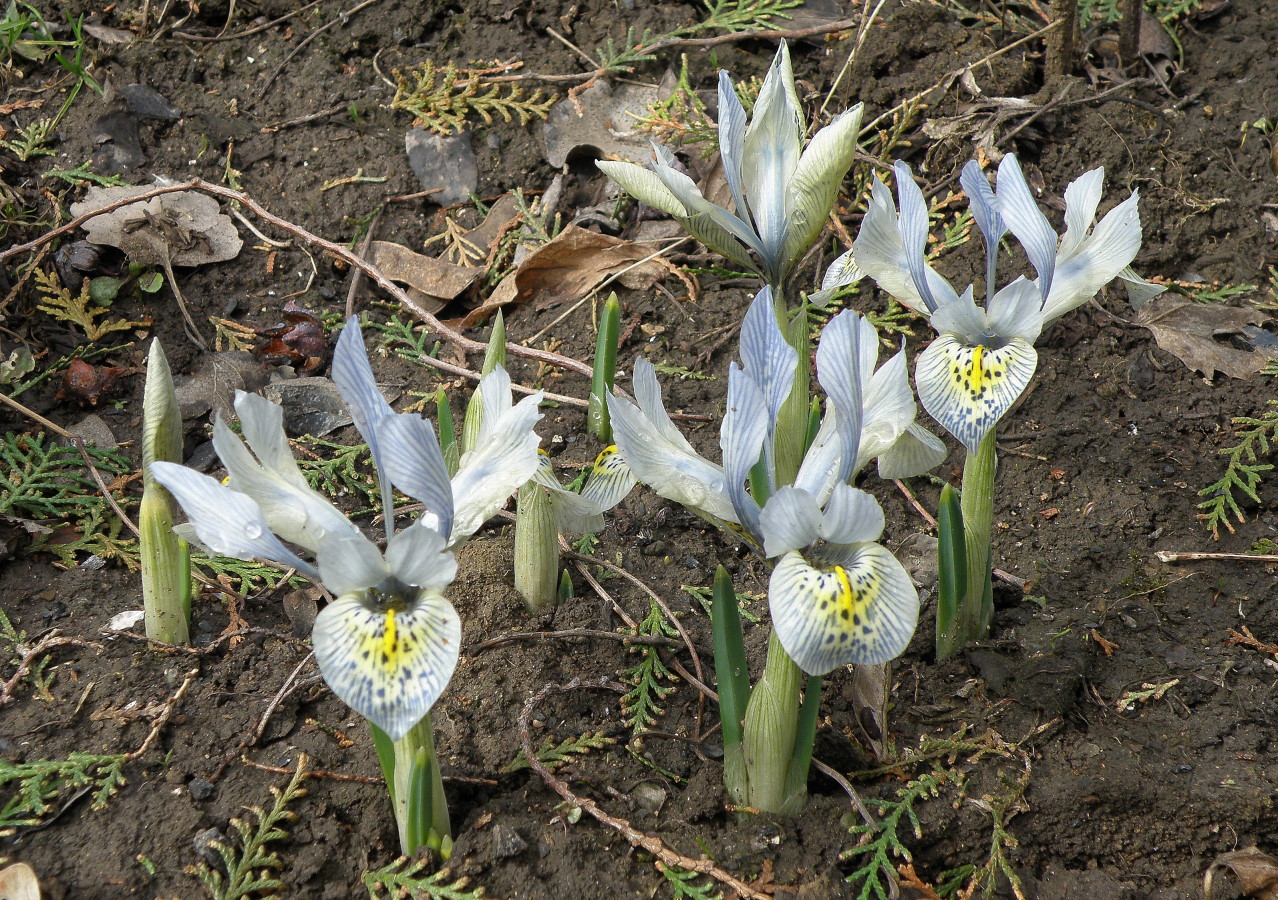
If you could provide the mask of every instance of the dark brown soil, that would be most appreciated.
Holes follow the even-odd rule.
[[[1278,642],[1278,614],[1267,608],[1274,568],[1262,561],[1159,562],[1156,550],[1244,551],[1277,536],[1271,483],[1237,529],[1214,544],[1197,517],[1198,489],[1218,479],[1232,416],[1261,414],[1272,392],[1268,378],[1204,380],[1154,343],[1113,288],[1044,335],[1035,385],[1003,428],[994,564],[1029,586],[999,585],[992,639],[937,664],[930,604],[908,653],[895,664],[889,738],[903,764],[881,770],[855,732],[848,674],[827,678],[817,756],[849,777],[863,797],[891,799],[907,780],[936,771],[941,793],[918,803],[919,833],[901,824],[919,878],[939,887],[948,871],[1005,853],[1030,898],[1192,898],[1216,855],[1254,843],[1275,851],[1275,654],[1228,642],[1233,629]],[[292,632],[278,592],[251,597],[239,611],[253,632],[192,655],[99,633],[114,614],[141,606],[138,577],[118,566],[60,571],[46,555],[18,553],[0,566],[0,608],[32,636],[50,629],[95,645],[55,649],[51,701],[22,683],[0,719],[0,754],[17,762],[140,747],[164,702],[194,673],[153,749],[126,767],[127,785],[99,812],[80,797],[47,825],[0,841],[0,856],[31,863],[51,897],[199,897],[197,843],[288,780],[245,763],[291,769],[304,752],[314,768],[367,780],[312,779],[280,854],[288,896],[362,897],[361,872],[393,861],[399,844],[365,727],[302,665],[300,687],[262,717],[310,651]],[[524,60],[528,72],[575,73],[585,64],[546,31],[564,29],[586,50],[649,27],[656,33],[701,15],[698,4],[382,0],[302,42],[342,10],[326,2],[248,37],[206,42],[173,34],[232,35],[291,10],[293,3],[232,4],[206,3],[181,26],[167,3],[159,37],[111,47],[92,40],[97,79],[149,85],[182,110],[177,121],[141,123],[144,164],[123,174],[139,184],[150,173],[221,182],[230,161],[245,192],[276,214],[330,240],[347,243],[385,197],[421,190],[403,154],[408,117],[388,109],[391,91],[378,73],[423,61]],[[1000,151],[1015,150],[1058,211],[1062,188],[1088,168],[1107,167],[1107,205],[1139,187],[1146,242],[1136,265],[1146,277],[1258,287],[1230,303],[1272,302],[1270,266],[1277,262],[1269,137],[1239,127],[1273,116],[1278,16],[1263,4],[1239,3],[1177,25],[1184,61],[1169,87],[1074,80],[1043,115],[1007,117],[993,133]],[[480,646],[510,632],[617,628],[613,607],[577,578],[578,597],[543,617],[528,617],[509,580],[510,533],[495,525],[466,548],[452,596],[466,629],[464,657],[435,714],[457,841],[451,868],[496,898],[671,897],[653,859],[586,814],[573,823],[537,774],[503,772],[519,751],[518,720],[527,699],[547,684],[622,674],[637,658],[617,642],[552,636]],[[856,843],[842,822],[852,807],[840,786],[814,771],[808,809],[784,822],[725,812],[714,753],[716,708],[681,680],[654,735],[632,745],[614,693],[584,690],[552,697],[535,711],[534,742],[601,730],[619,743],[584,755],[558,774],[613,815],[781,896],[856,897],[839,854]],[[980,23],[935,5],[888,3],[836,95],[834,106],[865,100],[868,120],[1021,36],[1011,23]],[[619,509],[595,552],[636,574],[678,612],[709,667],[710,621],[680,585],[707,585],[716,561],[731,565],[741,589],[763,591],[763,569],[685,512],[638,490]],[[624,293],[626,321],[641,321],[621,351],[724,375],[734,343],[696,359],[746,307],[748,286],[705,276],[695,304],[672,277],[662,291]],[[303,288],[312,268],[298,241],[271,253],[241,228],[246,244],[238,259],[179,274],[197,321],[221,314],[253,327],[278,323],[282,298]],[[480,197],[545,189],[556,172],[543,160],[540,127],[498,123],[475,131]],[[105,111],[87,91],[63,120],[53,160],[0,156],[7,191],[44,211],[41,172],[104,157],[94,124]],[[1034,97],[1041,87],[1042,40],[1031,40],[971,71],[983,98]],[[899,152],[941,192],[973,153],[971,132],[932,142],[916,123]],[[694,84],[711,87],[717,65],[742,78],[763,72],[775,43],[756,39],[686,50]],[[795,45],[802,88],[818,107],[856,41],[852,31]],[[79,334],[35,311],[29,286],[3,308],[5,329],[65,354]],[[376,236],[418,247],[442,227],[437,207],[423,199],[387,205]],[[178,374],[199,365],[165,293],[120,309],[154,316]],[[575,409],[548,409],[542,436],[567,438],[560,462],[581,466],[595,453]],[[348,275],[319,254],[306,306],[340,320]],[[896,486],[866,479],[887,510],[890,547],[928,527]],[[536,341],[588,360],[593,331],[587,303]],[[671,408],[717,415],[723,381],[666,381]],[[103,415],[120,439],[136,439],[142,379],[129,377]],[[60,103],[54,66],[28,63],[4,101],[44,97],[46,112]],[[207,592],[194,603],[195,634],[205,646],[231,623],[226,600]],[[22,396],[33,409],[67,426],[85,414],[48,384]],[[140,30],[141,2],[73,6],[98,24]],[[514,363],[515,378],[579,397],[589,390],[581,378]],[[602,181],[587,165],[567,172],[565,213],[590,204]],[[510,338],[528,341],[565,309],[509,310]],[[413,391],[434,391],[436,377],[383,357],[378,374]],[[957,82],[922,113],[925,120],[969,111],[974,98]],[[648,614],[648,600],[633,584],[614,578],[603,585],[634,619]],[[971,244],[941,263],[961,281],[978,265]],[[107,358],[116,365],[139,366],[144,340]],[[935,510],[938,485],[919,478],[909,488]],[[319,189],[358,170],[386,181]],[[669,52],[634,75],[653,83],[673,57]],[[4,430],[37,430],[33,421],[4,410]],[[207,419],[189,422],[188,451],[203,444]],[[752,627],[746,639],[761,662],[765,629]],[[693,443],[713,446],[718,427],[702,426]],[[29,240],[40,231],[9,225],[9,241]],[[857,303],[881,311],[885,300],[867,289]],[[963,457],[955,451],[938,474],[956,476]],[[3,124],[26,124],[36,113],[20,109]],[[692,667],[684,650],[666,657]]]

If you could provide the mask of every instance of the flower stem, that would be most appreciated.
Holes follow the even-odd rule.
[[[967,558],[967,591],[959,615],[960,645],[986,637],[993,617],[991,570],[991,541],[994,485],[997,466],[996,429],[991,429],[979,446],[976,454],[969,454],[964,467],[961,503]]]
[[[774,289],[775,309],[779,326],[798,356],[792,389],[779,411],[775,429],[774,461],[776,487],[792,484],[805,454],[809,414],[811,345],[806,304],[800,307],[792,318],[785,306],[783,296]]]
[[[394,743],[394,775],[393,798],[402,851],[405,856],[413,856],[420,847],[428,847],[447,860],[452,850],[451,826],[429,716],[428,714],[402,738]]]
[[[794,757],[800,707],[800,691],[807,678],[786,652],[774,632],[770,636],[764,673],[751,692],[744,722],[744,760],[749,786],[747,805],[768,813],[787,814],[797,811],[790,787],[790,766]]]

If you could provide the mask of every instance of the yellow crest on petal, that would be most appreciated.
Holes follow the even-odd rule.
[[[332,602],[317,618],[313,635],[314,651],[324,679],[341,699],[396,740],[401,737],[427,714],[449,681],[456,666],[460,645],[460,622],[451,605],[443,597],[430,595],[404,606],[392,605],[380,610],[364,598],[349,595]]]
[[[952,335],[946,334],[937,338],[919,357],[916,369],[916,380],[920,401],[929,414],[941,424],[971,451],[975,452],[984,437],[1010,408],[1028,385],[1036,369],[1037,353],[1028,342],[1015,337],[994,350],[982,344],[968,345]]]
[[[908,575],[892,554],[878,544],[857,544],[837,563],[810,562],[798,551],[789,551],[778,563],[770,580],[769,599],[774,627],[783,646],[800,668],[810,675],[823,675],[841,665],[882,663],[902,653],[914,632],[918,616],[918,596]]]

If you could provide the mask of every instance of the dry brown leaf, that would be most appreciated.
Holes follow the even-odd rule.
[[[499,308],[512,303],[536,302],[540,307],[583,297],[609,277],[617,275],[620,283],[627,288],[641,290],[650,288],[670,270],[669,264],[659,259],[647,259],[654,251],[650,245],[642,245],[569,225],[551,241],[532,252],[515,271],[501,281],[487,300],[464,318],[461,325],[468,327],[487,318]]]
[[[84,226],[89,242],[117,247],[133,262],[148,265],[195,266],[232,259],[239,253],[243,243],[230,217],[221,213],[218,203],[210,196],[196,192],[182,192],[163,195],[128,205],[89,220]],[[113,203],[152,190],[154,186],[131,187],[92,187],[82,201],[72,204],[71,213],[78,216],[100,209]]]
[[[417,253],[402,245],[387,241],[373,241],[369,247],[368,260],[390,279],[408,285],[408,293],[431,312],[438,312],[444,305],[469,289],[485,273],[483,268],[458,266]]]
[[[888,700],[890,691],[890,663],[858,665],[854,666],[850,701],[861,735],[870,745],[876,759],[883,760],[889,758],[886,729]]]
[[[1223,877],[1227,872],[1245,897],[1255,900],[1278,900],[1278,859],[1260,851],[1257,847],[1253,846],[1242,850],[1221,854],[1209,867],[1204,876],[1204,894],[1207,900],[1217,900],[1215,889],[1216,880]],[[1231,888],[1226,888],[1232,892],[1220,895],[1219,900],[1235,896]]]
[[[506,233],[509,227],[520,215],[515,197],[507,193],[495,201],[489,208],[489,212],[481,224],[466,234],[467,239],[485,252],[490,260],[495,246]]]
[[[1162,296],[1151,301],[1142,307],[1135,318],[1136,323],[1151,331],[1160,347],[1176,356],[1190,369],[1201,373],[1209,379],[1218,371],[1235,378],[1248,379],[1265,366],[1269,357],[1257,352],[1240,350],[1218,341],[1218,337],[1242,333],[1245,325],[1260,325],[1268,317],[1254,309],[1201,304],[1184,298]]]
[[[17,863],[0,870],[0,898],[7,900],[40,900],[41,894],[38,880],[32,868],[24,863]]]

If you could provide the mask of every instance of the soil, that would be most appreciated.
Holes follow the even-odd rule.
[[[817,754],[869,800],[891,800],[910,779],[934,772],[939,792],[916,803],[917,829],[900,822],[919,879],[937,886],[1003,853],[1028,898],[1198,898],[1204,872],[1218,855],[1253,844],[1276,850],[1274,729],[1278,614],[1267,606],[1274,568],[1269,560],[1162,563],[1156,550],[1245,552],[1278,536],[1273,482],[1216,543],[1198,518],[1199,489],[1219,479],[1233,418],[1265,411],[1270,380],[1206,379],[1160,348],[1113,287],[1044,334],[1035,384],[1003,427],[994,542],[998,610],[990,639],[938,663],[929,589],[916,638],[893,668],[888,759],[876,760],[857,729],[849,672],[825,679]],[[139,578],[121,565],[60,570],[48,555],[18,550],[0,566],[0,609],[33,638],[51,629],[82,643],[52,649],[48,696],[21,680],[0,720],[0,754],[14,762],[136,750],[159,723],[155,744],[125,767],[126,785],[98,811],[85,796],[63,797],[57,816],[0,841],[0,856],[32,864],[48,897],[202,896],[190,868],[246,807],[266,805],[303,754],[327,776],[310,779],[278,854],[288,897],[363,897],[362,872],[393,862],[399,842],[366,728],[319,681],[276,591],[252,595],[237,607],[207,590],[194,602],[196,653],[100,633],[115,614],[140,607]],[[140,123],[142,162],[120,174],[139,184],[151,173],[221,182],[229,171],[256,202],[314,234],[345,244],[385,198],[421,190],[403,152],[408,116],[390,110],[385,72],[424,61],[523,60],[526,72],[578,73],[585,64],[550,29],[588,49],[650,28],[656,34],[704,15],[698,4],[586,0],[524,4],[382,0],[349,13],[322,2],[245,37],[235,35],[294,10],[289,2],[162,4],[69,5],[92,23],[135,32],[132,44],[89,43],[98,80],[149,86],[181,110],[178,119]],[[1023,42],[970,72],[982,95],[951,79],[907,129],[898,151],[935,192],[950,191],[988,115],[937,141],[922,124],[971,111],[997,113],[995,151],[1016,151],[1059,221],[1063,187],[1091,167],[1106,166],[1106,207],[1139,188],[1145,239],[1136,267],[1146,278],[1253,286],[1227,301],[1237,307],[1271,303],[1271,266],[1278,261],[1270,139],[1251,123],[1276,117],[1278,18],[1268,7],[1226,1],[1175,23],[1183,54],[1139,63],[1141,81],[1117,87],[1103,51],[1117,33],[1112,26],[1084,35],[1091,54],[1070,80],[1044,91],[1041,37]],[[505,770],[518,753],[524,703],[545,685],[618,676],[636,664],[636,650],[608,640],[548,635],[484,645],[507,634],[619,627],[615,609],[575,574],[577,597],[541,617],[527,615],[509,579],[510,530],[497,521],[466,548],[452,594],[467,634],[461,665],[434,712],[457,844],[449,869],[497,898],[672,896],[651,855],[587,814],[576,819],[536,773]],[[557,770],[576,792],[691,858],[706,856],[762,891],[808,898],[852,897],[848,795],[816,770],[806,811],[785,821],[725,811],[715,750],[717,710],[680,678],[652,734],[633,742],[613,692],[582,689],[549,697],[532,712],[533,742],[599,732],[616,740]],[[864,100],[867,121],[1023,36],[1015,9],[990,22],[935,5],[888,2],[834,94],[832,109]],[[682,585],[707,586],[715,563],[729,564],[740,590],[764,591],[767,570],[688,513],[637,489],[617,511],[594,553],[634,573],[676,611],[709,667],[710,620]],[[732,340],[699,358],[745,310],[750,286],[703,273],[696,301],[673,276],[657,289],[624,292],[626,361],[636,354],[720,376],[717,381],[664,379],[670,408],[717,417]],[[279,249],[251,235],[236,260],[178,272],[197,323],[218,315],[255,328],[277,324],[286,295],[339,323],[350,273],[319,253],[311,264],[300,240],[258,223]],[[105,174],[116,145],[98,138],[106,108],[86,90],[59,125],[54,158],[0,157],[10,201],[48,211],[46,170],[90,161]],[[497,121],[474,131],[480,198],[546,190],[557,172],[544,160],[539,126]],[[508,309],[509,337],[588,361],[594,329],[590,305]],[[128,375],[96,410],[84,410],[48,382],[21,397],[36,412],[67,426],[96,411],[134,454],[143,379]],[[710,89],[719,66],[739,79],[763,73],[776,42],[755,38],[685,48],[693,86]],[[855,46],[855,30],[794,44],[801,89],[815,111]],[[3,306],[5,330],[58,358],[77,344],[79,332],[37,311],[29,283]],[[194,372],[203,356],[184,336],[167,291],[116,301],[128,318],[153,317],[177,374]],[[375,236],[420,249],[443,225],[429,197],[386,204]],[[575,407],[548,408],[542,431],[566,469],[586,465],[595,451]],[[897,485],[865,478],[886,512],[892,548],[929,527]],[[4,102],[42,97],[46,114],[63,100],[60,68],[19,59],[26,78],[10,84]],[[419,393],[461,384],[383,354],[373,361],[380,379]],[[604,180],[575,160],[565,174],[565,216],[596,201]],[[515,380],[583,398],[585,380],[512,361]],[[650,601],[633,583],[614,577],[602,586],[632,619],[647,616]],[[980,266],[974,241],[939,264],[960,283]],[[908,486],[924,508],[935,510],[939,484],[923,477]],[[116,366],[141,366],[144,340],[106,356]],[[355,306],[388,317],[385,294],[362,288]],[[676,55],[666,50],[633,76],[654,83]],[[189,419],[187,451],[200,453],[209,421]],[[718,427],[700,424],[692,440],[713,456]],[[7,408],[0,416],[6,432],[40,428]],[[760,667],[767,629],[750,626],[746,639]],[[29,241],[43,228],[7,222],[8,241]],[[250,626],[237,642],[219,638],[235,613]],[[881,313],[887,300],[866,288],[853,303]],[[1002,98],[1057,102],[1032,116]],[[963,456],[955,449],[938,474],[955,479]],[[18,108],[4,125],[26,124],[41,112]],[[845,200],[841,222],[854,234],[860,217]],[[359,172],[386,180],[320,186]],[[687,650],[670,649],[664,659],[692,667]],[[1013,896],[1007,877],[997,877],[993,895]],[[7,260],[12,284],[27,260]],[[479,363],[444,346],[443,358]],[[1229,640],[1247,627],[1255,645]]]

